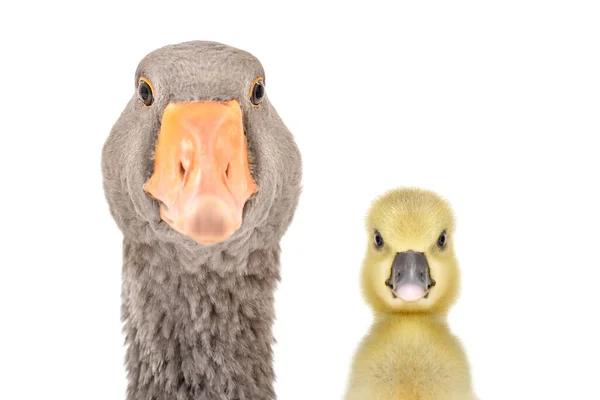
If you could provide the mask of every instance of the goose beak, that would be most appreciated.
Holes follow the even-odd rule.
[[[431,287],[435,285],[435,281],[431,278],[429,265],[424,253],[417,252],[411,250],[397,253],[393,261],[390,278],[386,280],[386,284],[392,291],[393,296],[407,302],[415,302],[427,297]]]
[[[250,173],[246,139],[244,132],[241,107],[235,99],[227,102],[199,102],[171,103],[164,110],[156,147],[153,173],[143,189],[160,203],[160,217],[175,230],[201,244],[207,245],[220,242],[230,237],[241,226],[244,205],[250,197],[259,190]]]

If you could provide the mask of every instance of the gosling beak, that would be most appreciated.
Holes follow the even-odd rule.
[[[153,174],[145,185],[144,190],[160,203],[160,217],[175,230],[193,239],[200,244],[213,244],[229,238],[242,224],[243,208],[246,202],[258,189],[250,173],[246,139],[244,133],[241,107],[235,99],[227,102],[197,102],[171,103],[164,110],[155,153],[155,164]]]
[[[394,296],[408,302],[415,302],[427,297],[429,293],[430,288],[435,285],[435,281],[431,277],[428,263],[424,253],[409,250],[409,251],[397,253],[394,259],[391,270],[391,276],[385,282],[388,287],[390,287]]]

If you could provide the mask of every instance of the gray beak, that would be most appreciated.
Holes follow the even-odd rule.
[[[391,276],[386,280],[385,284],[391,288],[394,297],[398,297],[406,301],[417,301],[428,296],[430,288],[435,285],[435,281],[431,277],[428,263],[424,253],[409,250],[405,252],[397,253],[394,259],[391,270]]]

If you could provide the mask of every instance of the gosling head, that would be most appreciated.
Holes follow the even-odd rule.
[[[376,311],[391,313],[435,313],[446,312],[457,297],[459,286],[459,271],[453,248],[454,220],[452,210],[446,201],[434,193],[425,190],[410,188],[389,191],[374,202],[367,216],[368,245],[363,265],[362,283],[364,294],[368,302]]]

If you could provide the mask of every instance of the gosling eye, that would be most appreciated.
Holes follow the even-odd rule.
[[[383,237],[381,235],[377,230],[375,230],[374,235],[374,243],[377,250],[381,249],[383,247],[384,243]]]
[[[263,78],[259,76],[253,83],[250,90],[250,101],[254,106],[258,106],[263,100],[265,96],[265,86]]]
[[[447,234],[445,230],[444,230],[440,235],[437,240],[437,247],[442,250],[444,250],[446,246],[447,242]]]
[[[149,107],[153,104],[154,100],[154,95],[152,85],[146,78],[140,78],[138,85],[138,96],[145,106]]]

